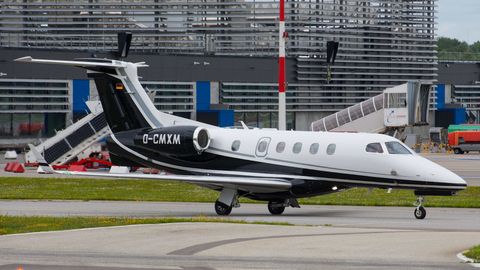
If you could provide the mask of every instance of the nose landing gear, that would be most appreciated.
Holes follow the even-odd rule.
[[[426,215],[426,211],[424,207],[423,206],[423,201],[425,200],[423,196],[418,196],[417,198],[417,202],[413,204],[417,206],[417,207],[414,212],[415,217],[418,219],[424,219]]]

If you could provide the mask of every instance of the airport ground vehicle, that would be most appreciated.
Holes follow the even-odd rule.
[[[454,152],[456,154],[462,154],[467,153],[470,151],[480,151],[480,131],[471,130],[469,131],[453,131],[448,134],[448,139],[450,147]]]

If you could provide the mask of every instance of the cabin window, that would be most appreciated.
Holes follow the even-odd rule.
[[[389,154],[412,154],[409,149],[408,149],[402,144],[398,142],[386,142],[385,144],[387,148]]]
[[[300,142],[298,142],[294,144],[293,149],[292,149],[294,154],[296,154],[300,153],[302,148],[302,143]]]
[[[232,151],[238,151],[240,147],[240,143],[242,143],[238,140],[235,140],[232,144],[232,148],[231,146]]]
[[[276,152],[279,153],[283,153],[285,148],[286,144],[285,142],[279,142],[276,147]]]
[[[314,143],[310,146],[310,149],[309,150],[310,154],[315,154],[317,153],[319,148],[319,144],[318,143]]]
[[[266,151],[268,143],[266,142],[268,141],[262,141],[258,144],[257,151],[258,153],[262,153]]]
[[[329,155],[333,155],[335,152],[336,148],[336,144],[329,144],[327,147],[327,151],[325,152]]]
[[[383,149],[380,143],[369,143],[366,147],[365,151],[369,153],[383,153]]]

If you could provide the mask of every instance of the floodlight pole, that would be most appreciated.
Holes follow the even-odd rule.
[[[285,31],[285,5],[284,0],[280,0],[279,15],[279,92],[278,115],[278,130],[286,130],[286,96],[285,91],[287,87],[285,72],[285,46],[287,39],[288,34]]]

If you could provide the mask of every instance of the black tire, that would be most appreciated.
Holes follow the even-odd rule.
[[[461,152],[462,151],[458,148],[455,148],[454,150],[454,154],[460,154]]]
[[[285,207],[280,207],[276,206],[277,202],[273,201],[269,201],[268,206],[268,208],[269,212],[273,215],[279,215],[283,213],[285,209]]]
[[[232,210],[232,206],[229,206],[217,200],[215,203],[215,210],[218,215],[228,215],[230,214]]]
[[[419,207],[421,208],[415,209],[414,214],[417,219],[424,219],[426,216],[426,211],[424,207],[423,206]]]

